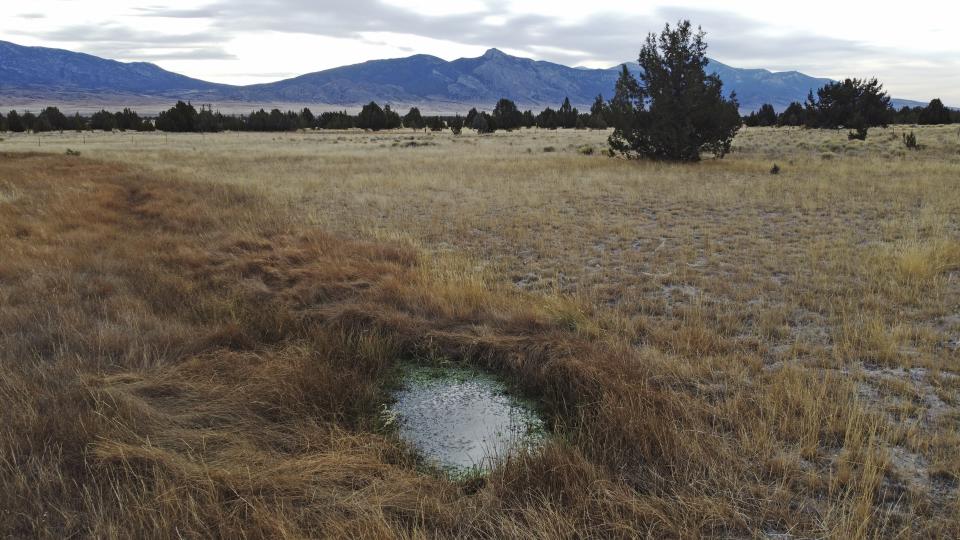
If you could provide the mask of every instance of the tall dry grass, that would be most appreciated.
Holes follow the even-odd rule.
[[[531,536],[950,536],[958,525],[955,349],[949,349],[951,310],[957,305],[956,178],[950,139],[921,157],[888,155],[883,138],[822,158],[825,134],[747,131],[733,159],[690,167],[630,163],[577,153],[583,144],[603,144],[600,134],[534,131],[485,137],[430,137],[436,147],[393,147],[408,134],[291,135],[146,138],[103,136],[80,150],[96,159],[6,153],[0,160],[0,337],[2,421],[0,528],[14,536]],[[506,459],[485,481],[455,482],[423,472],[405,448],[376,423],[391,367],[398,359],[439,356],[469,362],[501,373],[542,403],[555,434],[543,450]],[[768,159],[785,155],[780,176],[767,176]],[[76,143],[67,135],[43,139],[48,148]],[[24,149],[28,141],[14,138],[2,144]]]

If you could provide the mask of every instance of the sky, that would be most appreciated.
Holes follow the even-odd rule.
[[[19,1],[6,0],[0,24],[0,39],[24,45],[64,48],[123,61],[150,61],[172,71],[214,82],[245,84],[268,82],[320,70],[375,59],[430,54],[446,59],[478,56],[493,46],[511,54],[575,66],[608,67],[635,60],[645,35],[684,18],[706,30],[710,57],[734,67],[798,71],[821,78],[878,77],[893,97],[925,101],[939,96],[949,105],[960,106],[960,40],[955,36],[960,14],[960,2],[917,0],[907,3],[816,0],[789,2],[747,0],[667,2],[627,0],[572,1],[562,0],[44,0]]]

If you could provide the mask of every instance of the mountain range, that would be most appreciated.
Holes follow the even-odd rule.
[[[587,108],[599,94],[611,97],[621,66],[604,69],[588,69],[517,57],[492,48],[480,57],[449,61],[427,55],[372,61],[325,70],[271,83],[242,86],[213,83],[167,71],[149,62],[125,63],[61,49],[30,47],[0,41],[0,107],[54,105],[84,109],[117,106],[134,106],[147,113],[169,107],[171,101],[179,99],[212,104],[221,110],[300,105],[354,109],[372,100],[397,107],[418,106],[426,112],[460,112],[472,106],[489,109],[501,96],[510,98],[523,108],[557,107],[567,96],[576,107]],[[794,71],[774,72],[762,69],[738,69],[711,59],[707,69],[719,75],[727,92],[736,92],[743,113],[754,110],[766,102],[781,110],[793,101],[803,101],[808,93],[831,81]],[[896,106],[921,104],[913,101],[894,100]],[[627,62],[628,68],[637,73],[639,65]]]

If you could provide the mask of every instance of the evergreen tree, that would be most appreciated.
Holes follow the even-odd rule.
[[[478,113],[477,108],[471,108],[466,117],[465,121],[465,125],[472,127]]]
[[[598,95],[591,107],[588,126],[592,129],[606,129],[608,126],[607,120],[610,116],[610,112],[609,107],[604,100],[602,95]]]
[[[522,114],[519,110],[514,102],[506,98],[501,98],[496,105],[492,115],[496,123],[498,129],[503,129],[509,131],[521,127],[523,120]]]
[[[298,114],[298,121],[300,129],[311,129],[315,127],[316,123],[316,118],[312,112],[309,108],[305,108]]]
[[[547,107],[536,117],[536,126],[543,129],[557,129],[558,125],[558,113],[549,107]]]
[[[2,113],[0,113],[0,132],[4,132],[8,131],[6,121],[6,119]]]
[[[441,131],[445,128],[445,124],[443,120],[440,116],[435,116],[429,118],[426,122],[427,127],[433,132],[437,132]]]
[[[105,110],[102,110],[91,115],[89,126],[91,130],[105,131],[110,132],[117,128],[117,120],[115,116]]]
[[[69,119],[56,107],[47,107],[38,115],[38,123],[34,130],[59,131],[63,131],[69,128]]]
[[[25,131],[34,131],[37,120],[37,116],[29,111],[25,111],[20,118]]]
[[[575,129],[581,130],[590,128],[591,122],[591,115],[587,113],[581,113],[577,115],[577,119],[575,125]]]
[[[608,107],[608,125],[614,127],[614,135],[609,138],[610,147],[614,152],[627,153],[631,147],[628,141],[638,137],[637,131],[638,106],[642,111],[643,105],[641,98],[642,92],[639,83],[624,64],[615,86],[615,94]]]
[[[868,128],[878,126],[886,126],[894,115],[890,103],[890,98],[883,90],[882,86],[875,78],[870,80],[848,79],[841,82],[832,82],[819,89],[815,101],[811,95],[808,99],[808,111],[812,110],[813,118],[807,117],[809,127],[813,121],[815,127],[837,129],[841,127],[856,130],[850,134],[850,138],[866,139]]]
[[[198,112],[194,131],[205,132],[203,133],[219,132],[223,131],[222,115],[218,112],[214,113],[209,106],[201,106],[201,110]],[[291,126],[295,131],[295,113],[290,113],[288,117],[293,117],[294,119],[292,122],[288,120],[287,125]],[[279,113],[279,111],[274,109],[275,112]]]
[[[803,105],[798,102],[792,102],[777,118],[777,126],[802,126],[805,122],[805,113]]]
[[[615,96],[615,100],[625,102],[626,110],[632,109],[632,118],[616,128],[610,139],[610,148],[629,157],[641,156],[674,161],[698,161],[703,150],[712,152],[716,157],[722,157],[729,151],[733,139],[741,124],[736,97],[724,98],[720,78],[714,74],[707,75],[705,69],[707,65],[705,35],[702,30],[694,33],[689,21],[681,21],[674,30],[667,25],[659,37],[650,34],[640,52],[639,63],[643,71],[641,75],[642,86],[635,81],[625,68],[621,77],[626,79],[618,82],[618,92],[622,87],[625,95]]]
[[[804,106],[804,126],[814,128],[819,127],[820,121],[818,114],[817,106],[813,91],[809,90]]]
[[[277,132],[278,131],[287,131],[286,118],[283,112],[275,108],[271,110],[267,119],[267,131]]]
[[[464,120],[458,113],[449,123],[451,130],[454,135],[460,135],[464,126]]]
[[[575,128],[576,126],[579,113],[576,109],[572,107],[569,99],[567,96],[557,112],[557,121],[558,127],[568,129]]]
[[[126,108],[115,114],[116,128],[122,131],[131,130],[138,131],[142,131],[145,129],[143,119],[134,111],[128,108]]]
[[[39,133],[48,132],[53,130],[49,117],[42,114],[36,116],[30,115],[30,120],[31,130],[35,133]]]
[[[73,130],[79,133],[86,129],[86,120],[78,113],[80,112],[75,112],[73,117],[68,118],[68,129]]]
[[[12,132],[19,133],[26,131],[26,127],[22,119],[21,115],[14,110],[11,110],[7,116],[6,125],[7,129]]]
[[[345,111],[340,112],[325,112],[320,115],[317,120],[317,127],[320,129],[324,129],[343,130],[352,128],[355,124],[354,118]]]
[[[948,124],[952,123],[952,115],[939,98],[935,98],[926,107],[921,110],[918,116],[917,123],[925,125],[933,125]]]
[[[171,132],[195,132],[199,131],[199,114],[192,104],[178,101],[175,106],[170,109],[159,114],[156,121],[156,126],[159,130]]]
[[[757,112],[758,125],[764,127],[775,126],[777,122],[777,114],[774,108],[771,104],[763,104]]]
[[[897,124],[918,124],[920,115],[924,109],[923,107],[915,107],[905,106],[895,113],[893,122]]]
[[[365,130],[378,131],[386,128],[386,116],[383,109],[375,102],[371,102],[363,107],[357,119],[357,127]]]
[[[393,111],[389,105],[385,105],[384,109],[385,123],[385,129],[397,129],[402,127],[402,120],[399,114]]]
[[[486,112],[481,112],[475,116],[472,128],[476,130],[478,134],[486,134],[495,132],[497,128],[494,118]]]
[[[420,110],[413,106],[403,118],[403,126],[415,130],[419,130],[425,128],[425,121],[422,116]]]
[[[536,118],[533,114],[531,110],[525,110],[522,115],[522,123],[523,127],[528,128],[534,127],[536,124]]]

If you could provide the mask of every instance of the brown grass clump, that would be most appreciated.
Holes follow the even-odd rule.
[[[943,219],[957,208],[943,179],[956,166],[933,144],[919,162],[884,164],[891,183],[878,186],[863,176],[882,162],[857,155],[829,162],[783,159],[780,148],[749,144],[729,161],[680,168],[659,164],[633,164],[578,153],[591,134],[531,133],[429,140],[436,144],[413,153],[389,148],[390,135],[351,134],[320,161],[313,155],[326,139],[304,133],[275,144],[268,158],[226,136],[201,155],[190,148],[200,140],[171,138],[178,148],[93,146],[76,155],[0,154],[0,522],[5,536],[495,537],[948,536],[958,525],[955,403],[959,385],[944,344],[957,291],[955,229]],[[487,478],[455,481],[430,472],[378,420],[396,361],[438,357],[467,362],[501,373],[541,403],[553,430],[545,448],[508,457]],[[444,160],[450,145],[477,146],[437,177],[421,173]],[[521,137],[560,149],[552,154],[527,153]],[[772,155],[790,167],[776,178],[766,173]],[[252,184],[246,175],[269,171],[275,185]],[[488,181],[469,173],[489,161]],[[894,176],[927,173],[930,184]],[[803,141],[816,156],[828,143]],[[356,159],[370,151],[385,159]]]

